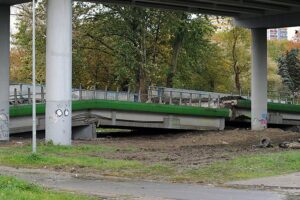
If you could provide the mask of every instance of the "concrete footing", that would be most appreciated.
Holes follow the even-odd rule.
[[[97,138],[96,126],[95,124],[91,124],[89,125],[77,127],[74,127],[72,131],[73,131],[72,139],[73,138],[75,140],[91,140]]]

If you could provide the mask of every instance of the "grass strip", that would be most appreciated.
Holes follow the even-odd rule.
[[[0,176],[0,199],[3,200],[42,200],[40,199],[47,200],[92,200],[96,199],[96,198],[79,195],[72,194],[70,193],[56,192],[43,188],[39,186],[22,181],[12,177],[4,176]]]

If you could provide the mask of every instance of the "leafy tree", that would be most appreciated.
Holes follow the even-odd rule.
[[[147,85],[165,85],[169,87],[178,86],[173,84],[174,79],[176,83],[185,81],[187,80],[180,80],[180,72],[185,71],[191,72],[197,68],[203,68],[205,64],[204,59],[206,50],[211,44],[209,38],[213,31],[213,28],[205,17],[200,15],[196,17],[188,13],[180,12],[174,12],[151,9],[143,9],[134,7],[104,6],[94,5],[93,9],[97,10],[83,20],[81,24],[82,30],[79,35],[78,43],[86,42],[85,47],[93,50],[105,52],[111,56],[114,72],[116,84],[123,88],[127,85],[132,86],[137,90],[145,91]],[[194,81],[188,78],[188,82]]]
[[[268,42],[268,54],[271,59],[276,62],[276,60],[280,57],[288,50],[289,42],[290,41],[284,40],[271,40],[269,41]]]
[[[210,38],[214,32],[214,28],[209,21],[206,16],[201,15],[193,16],[187,13],[174,13],[176,14],[174,18],[170,23],[171,29],[169,34],[173,35],[170,42],[171,42],[172,50],[170,62],[167,73],[166,84],[167,87],[174,87],[174,79],[178,79],[176,82],[188,82],[192,83],[194,79],[184,80],[179,80],[180,73],[190,72],[191,73],[199,71],[201,69],[207,68],[207,62],[203,61],[207,59],[209,53],[207,49],[212,49],[215,45],[211,43]]]
[[[278,59],[279,72],[277,73],[282,77],[282,81],[285,86],[289,89],[292,94],[292,95],[296,95],[297,92],[299,92],[300,86],[300,66],[299,53],[299,49],[293,49],[289,51]]]
[[[270,57],[268,57],[268,91],[272,93],[274,92],[277,93],[281,91],[283,86],[282,85],[282,81],[281,77],[278,73],[278,66],[276,62]]]
[[[19,81],[26,82],[31,82],[32,64],[32,10],[30,2],[29,4],[22,4],[18,5],[18,13],[16,26],[18,31],[13,36],[13,44],[15,47],[12,54],[19,52],[20,58],[15,57],[13,64],[18,63],[20,64],[13,66],[13,73],[19,73],[20,76],[16,77]],[[36,10],[37,23],[37,27],[36,36],[38,39],[36,40],[37,58],[37,83],[45,83],[45,76],[46,54],[46,28],[45,23],[46,19],[45,12],[46,9],[45,4],[46,0],[43,0],[38,6]]]
[[[222,49],[216,45],[207,49],[206,57],[207,58],[202,61],[206,63],[206,65],[205,66],[196,70],[196,73],[192,73],[200,79],[199,81],[194,83],[194,84],[198,84],[199,86],[194,85],[191,87],[201,90],[211,91],[226,92],[231,92],[231,82],[230,80],[231,70],[228,66],[224,65],[225,59],[223,55],[222,54]],[[198,87],[201,86],[200,88]]]
[[[232,69],[227,56],[226,41],[222,40],[222,45],[218,45],[210,40],[215,30],[206,16],[177,11],[170,11],[124,6],[118,6],[78,2],[74,2],[73,7],[73,87],[77,87],[81,84],[88,89],[94,86],[98,88],[108,87],[115,90],[118,86],[122,91],[128,89],[145,92],[148,85],[154,85],[213,91],[229,91],[232,84]],[[15,75],[11,78],[21,82],[30,82],[31,78],[31,4],[24,4],[19,7],[19,14],[17,22],[17,33],[13,36],[15,48],[12,55],[13,61],[12,71]],[[45,83],[46,14],[45,12],[46,0],[38,3],[37,16],[37,51],[39,82]],[[248,57],[241,53],[239,49],[249,47],[244,44],[238,46],[238,59],[248,61]],[[241,78],[246,75],[243,71]]]
[[[224,49],[224,55],[226,59],[225,65],[229,65],[232,71],[235,89],[238,92],[248,87],[242,85],[243,81],[248,81],[244,79],[249,79],[249,72],[251,64],[250,57],[250,34],[248,30],[243,28],[232,26],[233,27],[223,32],[218,33],[214,39],[219,43],[220,47]]]

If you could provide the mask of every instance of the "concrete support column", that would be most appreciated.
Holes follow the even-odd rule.
[[[252,93],[251,100],[252,114],[251,112],[252,120],[252,130],[262,130],[267,128],[267,115],[268,117],[267,110],[267,29],[252,29],[252,80],[251,87]]]
[[[72,107],[71,103],[72,97],[72,0],[48,0],[47,14],[48,18],[47,23],[47,36],[46,59],[46,134],[46,141],[51,141],[57,145],[71,145],[72,125]]]
[[[9,77],[10,55],[10,6],[6,5],[2,6],[0,6],[0,141],[8,141],[9,139]]]

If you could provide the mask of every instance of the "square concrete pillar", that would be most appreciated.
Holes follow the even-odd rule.
[[[47,11],[47,31],[46,64],[46,85],[47,89],[46,96],[46,141],[51,141],[57,145],[71,145],[72,123],[72,48],[72,0],[48,0]]]
[[[267,100],[268,102],[267,95],[267,54],[267,29],[263,28],[257,29],[252,29],[252,65],[251,98],[251,118],[252,130],[262,130],[267,128],[268,113],[267,108]]]
[[[9,77],[10,57],[10,6],[6,5],[1,5],[0,8],[0,141],[9,141]]]

